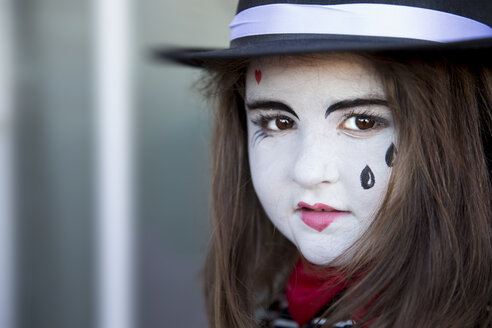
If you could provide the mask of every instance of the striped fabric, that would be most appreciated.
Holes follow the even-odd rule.
[[[288,305],[284,295],[278,300],[274,302],[266,309],[257,314],[259,327],[264,328],[320,328],[325,323],[325,319],[318,317],[313,318],[310,322],[301,327],[292,318],[288,310]],[[332,327],[334,328],[349,328],[354,326],[355,322],[352,320],[348,320],[341,322],[339,322]],[[327,308],[323,308],[319,314],[323,313]]]

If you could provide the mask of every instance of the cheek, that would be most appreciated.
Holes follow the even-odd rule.
[[[282,195],[279,191],[284,190],[286,184],[288,180],[286,174],[289,163],[289,155],[288,150],[281,151],[282,147],[280,147],[270,138],[266,138],[257,143],[249,142],[249,147],[248,151],[251,174],[253,184],[258,197],[267,212],[270,207],[274,206]]]
[[[254,188],[260,200],[263,204],[265,197],[271,197],[276,188],[280,177],[277,176],[278,172],[272,162],[268,160],[268,156],[260,156],[254,152],[250,152],[249,158],[250,164],[251,176]]]
[[[348,199],[350,199],[351,208],[355,215],[362,221],[371,221],[375,213],[379,207],[386,193],[387,187],[391,173],[391,168],[387,164],[387,153],[388,145],[384,146],[379,144],[368,144],[363,147],[351,148],[345,153],[346,160],[340,170],[342,178],[344,182],[345,190]]]
[[[286,237],[292,241],[294,240],[292,230],[289,224],[287,208],[289,203],[288,191],[292,190],[288,179],[286,166],[289,164],[284,152],[279,154],[278,147],[272,148],[268,148],[262,141],[263,145],[259,144],[249,148],[249,158],[252,182],[257,196],[267,216],[276,228]]]
[[[291,163],[295,155],[292,154],[293,147],[291,145],[292,141],[290,137],[279,137],[273,136],[257,139],[259,129],[248,122],[248,152],[251,175],[255,189],[259,197],[272,197],[279,192],[281,185],[287,181],[287,168]]]

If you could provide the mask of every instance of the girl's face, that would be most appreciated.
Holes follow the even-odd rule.
[[[247,114],[249,159],[253,184],[259,199],[272,223],[296,246],[307,260],[315,264],[327,264],[348,249],[362,234],[373,220],[387,189],[393,158],[396,153],[395,143],[396,135],[392,114],[387,106],[382,85],[369,63],[360,57],[339,54],[310,59],[280,58],[275,57],[255,59],[249,66],[246,79],[245,109]]]

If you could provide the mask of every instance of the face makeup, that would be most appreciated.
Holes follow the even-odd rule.
[[[350,212],[336,210],[336,209],[325,204],[317,203],[313,205],[308,204],[303,202],[299,202],[298,205],[299,209],[301,212],[301,219],[305,224],[314,229],[320,232],[326,228],[334,221],[339,217],[347,214]]]
[[[248,126],[248,147],[252,181],[260,202],[272,223],[296,246],[307,260],[315,264],[328,264],[341,255],[361,236],[373,219],[385,194],[391,171],[388,158],[397,153],[396,136],[392,115],[387,105],[381,83],[369,63],[360,57],[347,54],[308,58],[282,57],[259,58],[252,61],[247,73],[245,103]],[[339,260],[348,260],[347,255]]]

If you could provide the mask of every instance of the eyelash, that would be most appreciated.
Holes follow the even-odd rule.
[[[283,119],[294,120],[287,116],[283,115],[276,113],[278,114],[259,114],[257,118],[250,120],[253,124],[260,127],[253,136],[253,141],[255,144],[265,138],[270,136],[275,133],[277,133],[280,131],[273,131],[268,129],[267,126],[272,120]],[[358,110],[354,109],[349,112],[343,116],[342,121],[339,126],[346,122],[351,118],[356,117],[364,119],[368,119],[375,122],[375,126],[367,130],[372,130],[387,126],[389,122],[384,117],[371,110],[363,109],[365,110]]]
[[[267,125],[273,120],[282,119],[286,119],[291,120],[293,119],[285,115],[277,114],[259,114],[257,118],[251,120],[252,123],[260,127],[260,129],[256,131],[252,138],[254,145],[260,141],[265,138],[270,136],[275,133],[279,131],[272,131],[267,128]]]
[[[252,123],[266,130],[266,127],[272,120],[283,119],[293,120],[289,117],[284,115],[278,114],[260,114],[257,118],[252,120]]]
[[[343,116],[343,121],[339,124],[341,125],[346,122],[351,118],[355,117],[357,118],[373,120],[375,123],[375,125],[371,130],[387,126],[389,124],[388,120],[374,111],[366,109],[362,110],[354,110],[356,109],[352,110],[348,113]]]

